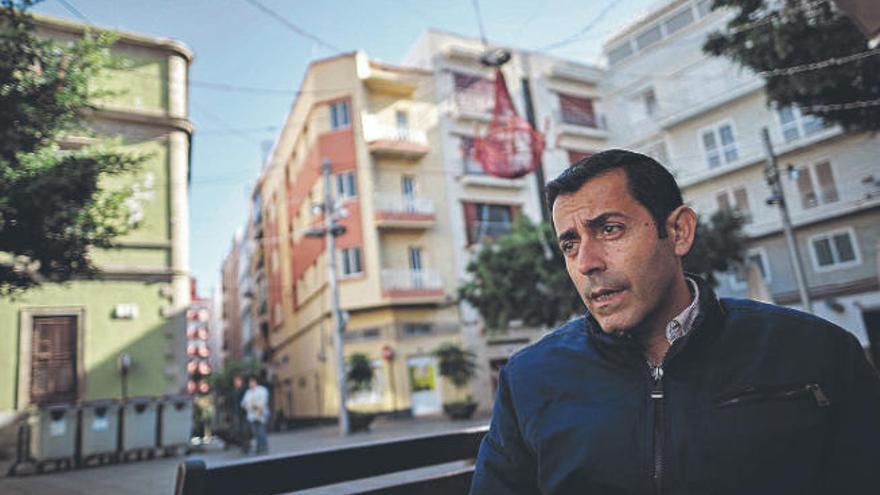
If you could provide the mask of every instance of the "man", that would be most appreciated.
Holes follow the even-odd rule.
[[[234,394],[235,402],[233,406],[233,419],[232,417],[234,438],[238,442],[243,454],[249,453],[251,439],[250,430],[250,426],[247,420],[247,415],[242,403],[246,390],[243,377],[239,374],[235,374],[233,377]]]
[[[249,377],[249,387],[242,398],[241,405],[245,410],[247,415],[247,419],[250,426],[252,435],[256,440],[256,455],[268,453],[267,432],[266,427],[269,417],[268,398],[268,390],[258,382],[257,377],[253,375]]]
[[[491,427],[481,445],[471,489],[476,494],[535,493],[632,494],[819,494],[880,493],[880,381],[853,335],[813,315],[752,301],[717,298],[706,282],[683,272],[681,259],[693,245],[697,215],[684,203],[672,175],[650,157],[622,150],[609,150],[580,161],[547,185],[548,202],[567,270],[589,311],[585,317],[573,320],[512,357],[501,373]]]

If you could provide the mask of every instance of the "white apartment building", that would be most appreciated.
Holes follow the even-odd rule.
[[[609,142],[615,146],[643,151],[672,169],[688,201],[705,219],[720,208],[740,210],[748,218],[744,231],[748,238],[747,262],[757,265],[776,303],[796,307],[801,304],[777,206],[766,204],[771,192],[764,179],[765,154],[761,137],[761,128],[768,128],[781,171],[781,178],[800,252],[814,312],[854,333],[865,347],[880,351],[880,287],[878,283],[878,245],[880,234],[880,139],[865,133],[848,133],[801,114],[797,108],[775,108],[767,104],[762,79],[728,60],[705,55],[701,49],[707,34],[725,27],[729,13],[709,11],[710,0],[673,0],[662,4],[606,42],[604,49],[610,65],[600,87],[608,122]],[[742,270],[721,276],[718,291],[723,295],[745,297],[746,285]]]
[[[479,164],[469,158],[475,135],[485,133],[494,104],[494,70],[481,65],[480,57],[485,48],[479,40],[437,31],[428,31],[418,40],[404,60],[404,64],[430,70],[433,74],[439,118],[438,124],[443,168],[430,179],[445,181],[448,213],[456,273],[460,281],[465,280],[466,268],[480,241],[508,232],[515,217],[522,213],[536,222],[542,219],[542,207],[535,173],[516,179],[501,179],[486,175]],[[598,68],[564,60],[544,54],[508,48],[513,56],[502,68],[512,98],[520,116],[527,117],[524,85],[529,87],[538,129],[546,134],[546,147],[542,159],[545,182],[552,179],[568,166],[582,157],[607,147],[607,136],[603,103],[599,97],[599,85],[604,73]],[[514,328],[500,336],[486,332],[475,310],[466,304],[460,306],[464,346],[478,353],[478,378],[471,387],[484,410],[491,407],[498,371],[510,354],[541,336],[548,329]]]

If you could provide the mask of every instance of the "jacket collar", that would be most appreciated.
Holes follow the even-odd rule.
[[[721,327],[712,323],[723,316],[724,311],[713,289],[705,280],[698,276],[690,273],[684,274],[697,283],[699,291],[699,315],[693,324],[693,328],[684,336],[676,341],[676,345],[671,348],[667,360],[689,341],[701,340],[707,337]],[[638,349],[640,346],[630,333],[616,334],[606,334],[593,316],[588,311],[584,318],[585,330],[591,341],[598,345],[620,348],[631,348]]]

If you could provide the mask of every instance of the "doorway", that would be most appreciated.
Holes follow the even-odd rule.
[[[78,396],[77,363],[77,316],[34,316],[32,327],[30,385],[30,403],[35,404],[66,403],[75,401]]]
[[[428,356],[417,356],[406,359],[411,390],[412,412],[414,416],[420,416],[438,413],[442,411],[442,407],[438,387],[436,358]]]

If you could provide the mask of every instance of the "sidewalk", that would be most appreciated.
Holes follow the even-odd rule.
[[[5,495],[68,494],[74,495],[111,494],[154,495],[172,494],[177,465],[187,458],[203,458],[209,465],[231,460],[257,457],[243,455],[236,447],[225,451],[220,446],[212,446],[209,451],[185,457],[166,458],[38,475],[0,478],[0,493]],[[451,431],[488,424],[488,418],[484,417],[467,421],[451,421],[443,417],[412,419],[379,419],[375,421],[370,432],[354,434],[348,437],[341,437],[336,426],[328,426],[271,434],[269,438],[270,455],[311,451],[317,449],[337,447],[424,434]]]

